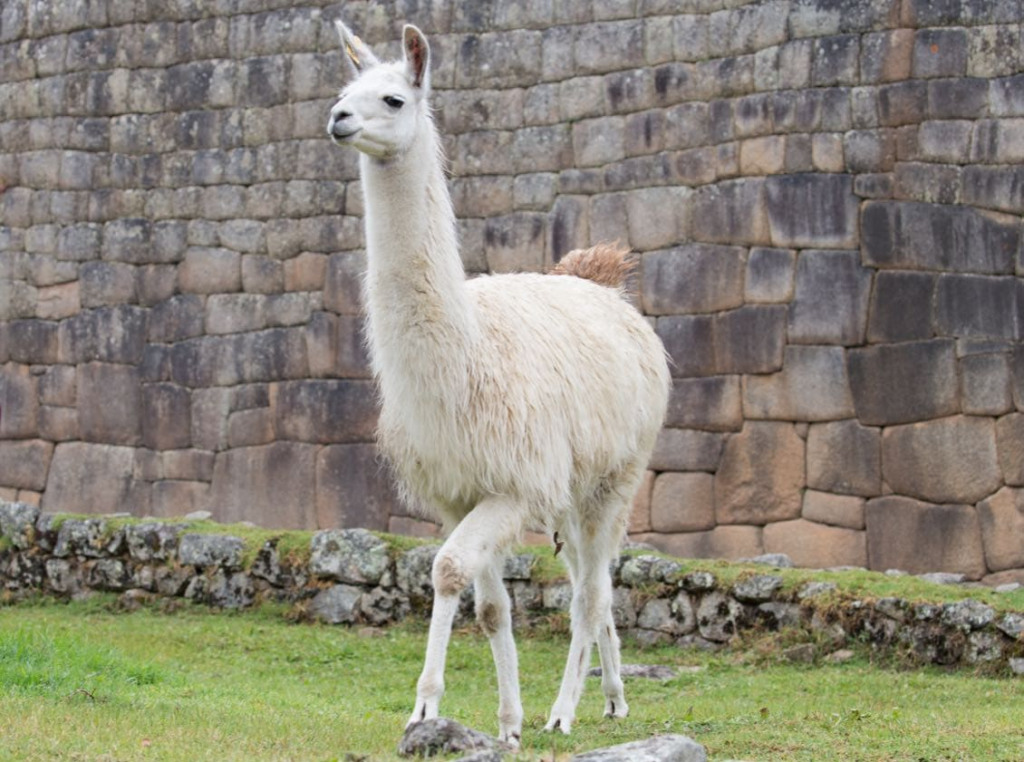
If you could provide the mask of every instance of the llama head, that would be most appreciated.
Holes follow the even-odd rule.
[[[403,32],[403,60],[393,62],[381,62],[358,37],[341,22],[335,21],[345,56],[354,79],[343,89],[338,100],[331,110],[327,128],[328,134],[338,145],[350,145],[375,158],[387,160],[404,153],[413,143],[420,128],[419,123],[424,116],[429,116],[427,97],[429,93],[429,46],[422,32],[413,25],[405,25]]]

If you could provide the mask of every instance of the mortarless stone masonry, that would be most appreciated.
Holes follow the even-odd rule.
[[[359,280],[364,255],[356,156],[331,145],[322,132],[343,71],[331,19],[341,14],[370,43],[394,53],[403,21],[419,24],[432,42],[434,101],[452,165],[451,183],[468,272],[543,269],[573,247],[618,237],[642,256],[637,295],[675,362],[670,416],[630,524],[634,537],[680,553],[737,557],[783,548],[808,565],[852,559],[870,566],[960,572],[992,582],[1024,580],[1024,417],[1024,9],[1017,3],[911,0],[818,0],[530,3],[292,2],[56,4],[6,0],[0,20],[0,498],[40,504],[47,510],[166,516],[207,508],[218,518],[306,528],[364,527],[434,535],[399,503],[371,446],[376,410],[360,329]]]

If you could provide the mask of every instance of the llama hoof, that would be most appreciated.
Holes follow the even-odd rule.
[[[501,730],[499,734],[499,739],[517,750],[521,747],[521,731],[517,729],[511,729],[507,730]]]
[[[621,699],[607,699],[605,707],[604,716],[612,718],[623,718],[628,716],[629,708],[625,700]]]
[[[565,735],[569,735],[571,731],[571,725],[574,718],[568,715],[562,716],[553,714],[545,726],[545,731],[550,732],[557,730],[561,731]]]
[[[434,719],[438,717],[438,702],[433,702],[421,699],[418,699],[414,709],[406,725],[407,728],[412,725],[430,719]]]

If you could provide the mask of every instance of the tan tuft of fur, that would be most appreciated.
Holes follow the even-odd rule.
[[[623,286],[637,265],[637,261],[629,248],[616,241],[600,243],[588,249],[578,249],[568,252],[548,273],[558,275],[569,275],[593,281],[601,285],[618,288]]]

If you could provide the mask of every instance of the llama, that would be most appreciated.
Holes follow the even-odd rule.
[[[570,649],[561,685],[545,729],[570,733],[594,642],[599,646],[606,717],[626,717],[609,566],[624,535],[629,511],[665,414],[670,381],[664,348],[648,323],[626,300],[620,287],[628,252],[613,245],[568,254],[551,274],[521,273],[466,279],[459,254],[454,214],[444,175],[444,158],[430,108],[430,48],[419,28],[404,26],[402,60],[382,63],[341,21],[336,23],[352,78],[331,110],[327,132],[336,143],[357,148],[364,197],[367,264],[364,288],[367,339],[381,403],[377,440],[409,501],[442,524],[448,535],[432,565],[434,600],[424,663],[409,724],[438,716],[448,644],[461,590],[474,583],[476,619],[488,637],[498,676],[500,739],[518,746],[523,718],[509,597],[502,580],[503,559],[528,527],[551,534],[566,563],[573,586]]]

